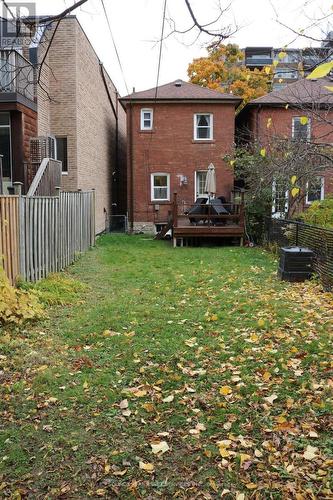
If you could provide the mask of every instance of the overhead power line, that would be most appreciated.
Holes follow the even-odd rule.
[[[103,7],[104,13],[107,23],[111,38],[116,55],[121,72],[127,93],[128,94],[130,93],[129,90],[126,80],[125,75],[121,61],[119,53],[111,27],[111,26],[107,12],[105,7],[104,0],[101,0],[102,5]]]

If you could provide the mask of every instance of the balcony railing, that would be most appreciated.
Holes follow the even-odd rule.
[[[33,65],[28,60],[15,50],[0,50],[0,93],[18,93],[33,101],[35,100],[36,93],[35,80],[35,71]]]

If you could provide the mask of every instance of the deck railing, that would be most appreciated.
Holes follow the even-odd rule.
[[[36,96],[35,73],[34,67],[27,59],[14,49],[8,49],[6,50],[0,50],[0,92],[18,93],[33,101],[34,101]]]
[[[60,188],[61,183],[62,165],[61,161],[56,160],[49,158],[44,158],[41,163],[27,193],[27,196],[55,196],[57,193],[57,188]]]
[[[242,191],[239,202],[234,202],[220,203],[227,212],[225,213],[217,214],[215,207],[212,203],[207,203],[199,206],[201,208],[200,213],[191,213],[191,209],[198,206],[184,202],[178,202],[178,196],[175,191],[173,198],[172,211],[172,219],[173,227],[178,227],[181,220],[188,219],[190,223],[195,224],[201,223],[208,227],[226,224],[230,222],[244,228],[244,194]]]

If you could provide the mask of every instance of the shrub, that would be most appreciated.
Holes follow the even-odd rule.
[[[321,201],[317,201],[313,202],[309,208],[301,215],[301,219],[306,223],[318,225],[322,227],[329,228],[333,228],[333,196],[331,196]]]
[[[0,267],[0,325],[20,325],[27,321],[39,319],[44,316],[44,308],[37,295],[33,290],[23,290],[12,287],[4,272]]]
[[[79,301],[83,292],[88,288],[86,285],[64,273],[55,273],[48,276],[48,277],[34,284],[23,283],[19,286],[28,290],[33,290],[39,298],[42,303],[46,305],[63,305],[75,303]]]

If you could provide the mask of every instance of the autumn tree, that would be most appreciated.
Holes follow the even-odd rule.
[[[250,101],[267,93],[270,89],[270,68],[266,68],[262,70],[255,69],[250,71],[244,64],[244,55],[237,44],[221,44],[216,47],[212,46],[208,47],[208,56],[195,59],[190,64],[188,68],[188,75],[192,83],[225,93],[232,93],[241,97],[244,101],[243,105]]]

